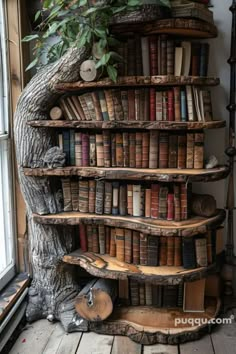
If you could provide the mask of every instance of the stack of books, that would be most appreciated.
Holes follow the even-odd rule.
[[[207,22],[214,25],[213,12],[208,9],[207,6],[210,2],[207,0],[191,0],[193,1],[185,0],[172,0],[171,3],[171,11],[172,17],[181,18],[181,17],[186,18],[195,18]]]

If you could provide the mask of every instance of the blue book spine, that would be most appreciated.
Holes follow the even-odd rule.
[[[75,165],[75,131],[74,129],[70,129],[70,157],[70,165],[73,166]]]
[[[186,92],[185,90],[181,90],[180,96],[181,98],[181,121],[182,121],[186,122],[187,120],[187,111]]]
[[[103,119],[104,121],[108,121],[109,119],[108,111],[107,106],[105,95],[103,91],[98,91],[98,95],[100,103],[101,110]]]
[[[70,163],[70,134],[69,130],[64,130],[62,131],[63,141],[63,151],[66,155],[66,165],[69,165]]]
[[[203,43],[201,44],[200,55],[200,73],[199,71],[200,76],[207,76],[208,67],[209,49],[209,44],[207,43]]]

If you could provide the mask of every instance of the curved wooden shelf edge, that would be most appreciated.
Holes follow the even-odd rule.
[[[147,306],[135,306],[115,308],[110,318],[102,322],[90,322],[90,330],[101,334],[120,335],[124,335],[130,338],[134,341],[144,345],[150,345],[159,343],[164,344],[177,344],[199,339],[202,335],[208,331],[208,324],[206,320],[210,320],[216,318],[219,312],[221,303],[220,298],[205,298],[205,313],[191,312],[186,313],[178,309],[165,309]],[[190,326],[192,325],[181,324],[175,325],[175,318],[186,319],[202,318],[204,320],[204,324]]]
[[[157,76],[122,76],[117,78],[117,82],[114,83],[110,78],[105,78],[101,80],[93,82],[87,82],[81,81],[69,83],[64,82],[58,83],[55,87],[56,90],[61,92],[74,91],[87,88],[95,89],[96,88],[114,87],[147,86],[168,86],[191,85],[217,86],[220,82],[219,78],[210,77],[188,76],[161,75]]]
[[[205,122],[195,122],[157,121],[93,121],[89,121],[67,120],[35,120],[33,121],[28,121],[27,124],[33,127],[61,128],[69,128],[92,129],[135,129],[158,130],[194,130],[211,129],[215,129],[224,128],[226,125],[226,121],[222,120],[216,120]]]
[[[216,215],[210,218],[204,218],[196,216],[184,221],[178,222],[172,221],[151,219],[142,217],[117,216],[107,215],[101,215],[73,212],[64,212],[56,214],[45,215],[33,214],[34,221],[43,224],[68,225],[76,225],[80,223],[89,224],[93,223],[96,224],[102,224],[109,226],[125,228],[139,231],[146,234],[161,236],[191,236],[205,233],[208,229],[215,228],[220,225],[224,220],[226,215],[225,210],[218,209]]]
[[[124,168],[113,168],[91,167],[83,167],[69,166],[67,167],[53,169],[47,168],[24,168],[24,174],[27,176],[58,176],[63,177],[74,176],[78,176],[86,178],[97,177],[109,180],[113,180],[117,179],[122,180],[144,180],[149,181],[172,182],[200,181],[204,182],[221,180],[227,177],[229,173],[229,166],[222,166],[212,169],[187,169],[183,170],[177,169],[146,169]]]
[[[80,250],[77,250],[63,257],[63,262],[80,266],[92,275],[98,277],[112,279],[126,279],[130,278],[141,281],[146,281],[157,284],[168,285],[176,285],[186,281],[195,281],[204,278],[209,274],[216,272],[216,265],[214,264],[204,267],[188,270],[182,267],[166,266],[156,266],[156,267],[136,265],[118,261],[115,257],[111,257],[108,255],[102,255],[89,252],[84,252]]]

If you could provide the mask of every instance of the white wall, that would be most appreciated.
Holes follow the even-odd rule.
[[[214,115],[215,119],[226,120],[228,127],[229,115],[225,107],[229,104],[230,67],[227,62],[230,55],[231,28],[232,18],[232,13],[228,10],[233,0],[212,0],[214,16],[215,23],[218,29],[218,37],[214,39],[209,39],[210,47],[210,54],[208,75],[211,76],[219,77],[221,82],[220,86],[212,88],[212,95]],[[223,163],[227,161],[224,151],[228,141],[228,129],[220,129],[216,130],[211,130],[206,132],[206,144],[205,153],[206,157],[212,154],[216,155],[220,163]],[[213,194],[216,198],[218,207],[225,207],[227,192],[227,181],[218,181],[220,182],[204,183],[195,183],[192,189],[196,192]],[[236,235],[235,237],[235,245],[236,243]]]

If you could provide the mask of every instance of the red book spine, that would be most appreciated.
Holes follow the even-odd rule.
[[[87,244],[86,231],[85,226],[84,224],[80,224],[79,227],[79,231],[80,243],[80,247],[82,251],[86,252],[87,250]]]
[[[150,74],[151,76],[159,74],[158,73],[158,66],[157,49],[157,37],[155,36],[150,36],[149,39],[149,49],[150,67]]]
[[[175,120],[174,111],[174,94],[173,90],[169,90],[168,93],[168,121],[173,121]]]
[[[150,121],[155,121],[156,119],[156,93],[155,88],[150,88]]]
[[[187,193],[187,188],[185,184],[183,183],[181,183],[180,192],[181,208],[181,220],[186,220],[188,217],[187,198],[188,196]]]
[[[167,213],[167,220],[172,221],[170,220],[174,220],[174,194],[170,193],[168,194],[167,203],[168,208]]]
[[[130,89],[129,91],[128,89],[128,120],[135,120],[135,90]]]
[[[89,166],[89,135],[87,134],[82,134],[82,165],[83,167],[88,166]]]
[[[159,216],[159,190],[160,186],[157,184],[152,184],[151,187],[151,218],[157,219]]]
[[[110,253],[110,238],[111,228],[107,226],[105,226],[105,253],[108,254]]]

